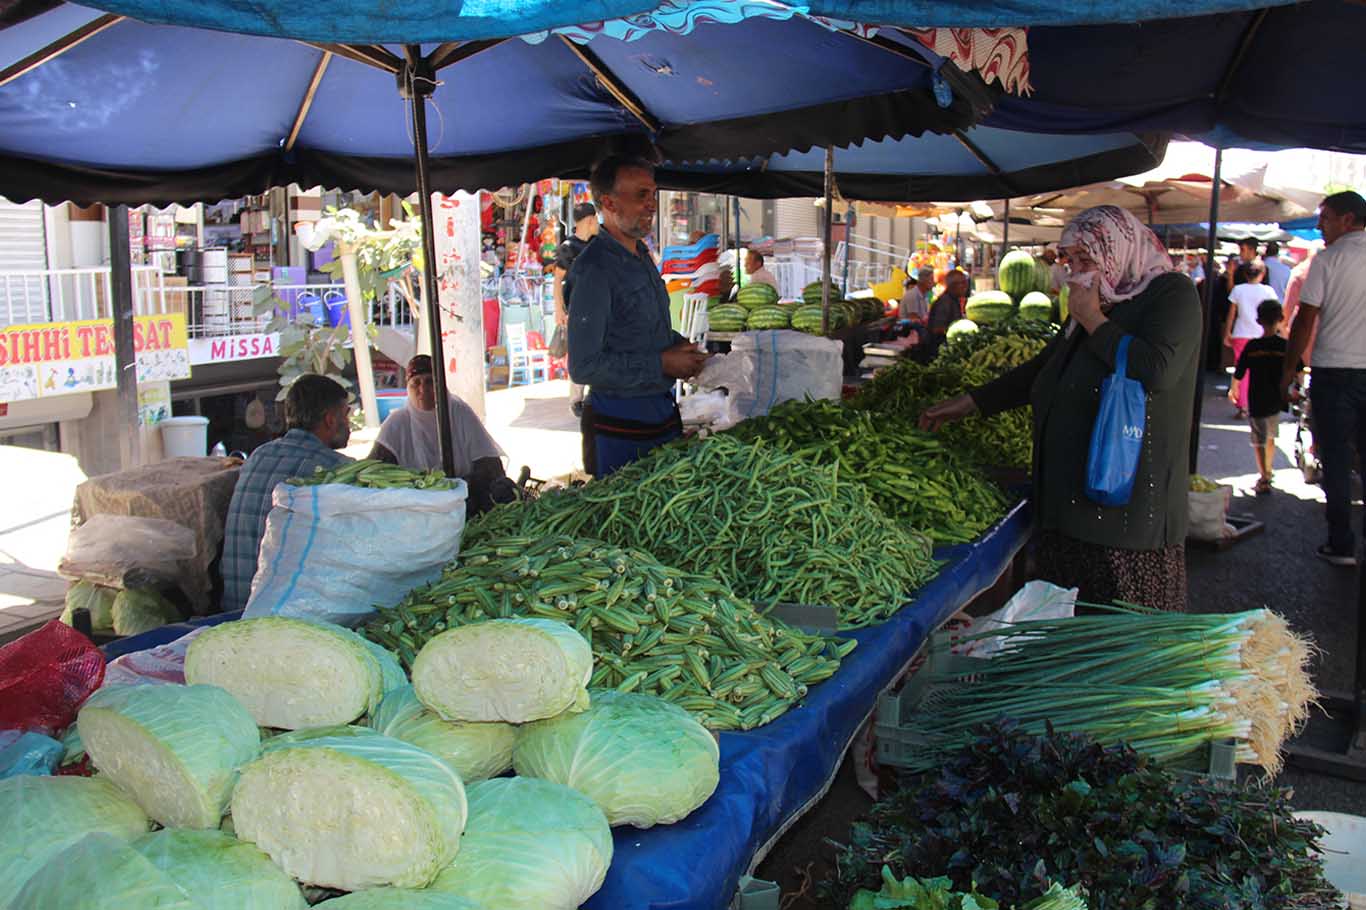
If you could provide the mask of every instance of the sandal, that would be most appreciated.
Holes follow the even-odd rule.
[[[1256,495],[1269,495],[1273,490],[1271,482],[1265,478],[1259,478],[1254,488]]]

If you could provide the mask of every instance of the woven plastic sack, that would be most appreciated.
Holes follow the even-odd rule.
[[[0,729],[23,730],[58,736],[74,721],[78,708],[103,681],[106,661],[100,651],[84,636],[57,620],[52,620],[42,627],[0,648]]]
[[[719,429],[749,418],[766,414],[778,404],[791,399],[839,400],[843,381],[843,343],[788,330],[764,330],[740,333],[733,339],[730,353],[712,357],[694,382],[698,388],[706,390],[725,388],[729,393],[729,407],[725,420],[716,424]]]
[[[1218,489],[1207,493],[1192,491],[1188,492],[1188,524],[1187,537],[1203,541],[1217,542],[1234,534],[1235,530],[1226,520],[1228,508],[1233,488],[1222,484]]]

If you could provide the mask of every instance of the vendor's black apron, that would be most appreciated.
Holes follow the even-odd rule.
[[[595,477],[603,477],[639,458],[650,450],[682,436],[682,423],[678,408],[671,393],[634,398],[626,398],[604,395],[593,389],[585,400],[581,422],[585,471]]]

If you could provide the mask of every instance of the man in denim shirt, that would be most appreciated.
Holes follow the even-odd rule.
[[[602,216],[602,233],[574,260],[570,275],[572,287],[569,310],[568,365],[572,381],[592,387],[582,414],[585,470],[600,478],[682,434],[682,424],[673,394],[674,380],[695,377],[708,357],[671,328],[668,290],[642,239],[652,231],[657,204],[653,166],[645,160],[613,156],[594,167],[590,184]]]

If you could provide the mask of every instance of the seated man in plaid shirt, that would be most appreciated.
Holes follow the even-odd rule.
[[[311,475],[317,466],[327,470],[352,460],[334,450],[346,446],[350,435],[348,395],[346,389],[332,379],[316,374],[301,375],[289,389],[285,404],[288,433],[255,449],[243,466],[227,513],[221,571],[224,583],[223,611],[245,609],[257,565],[258,552],[276,485],[291,477]]]

